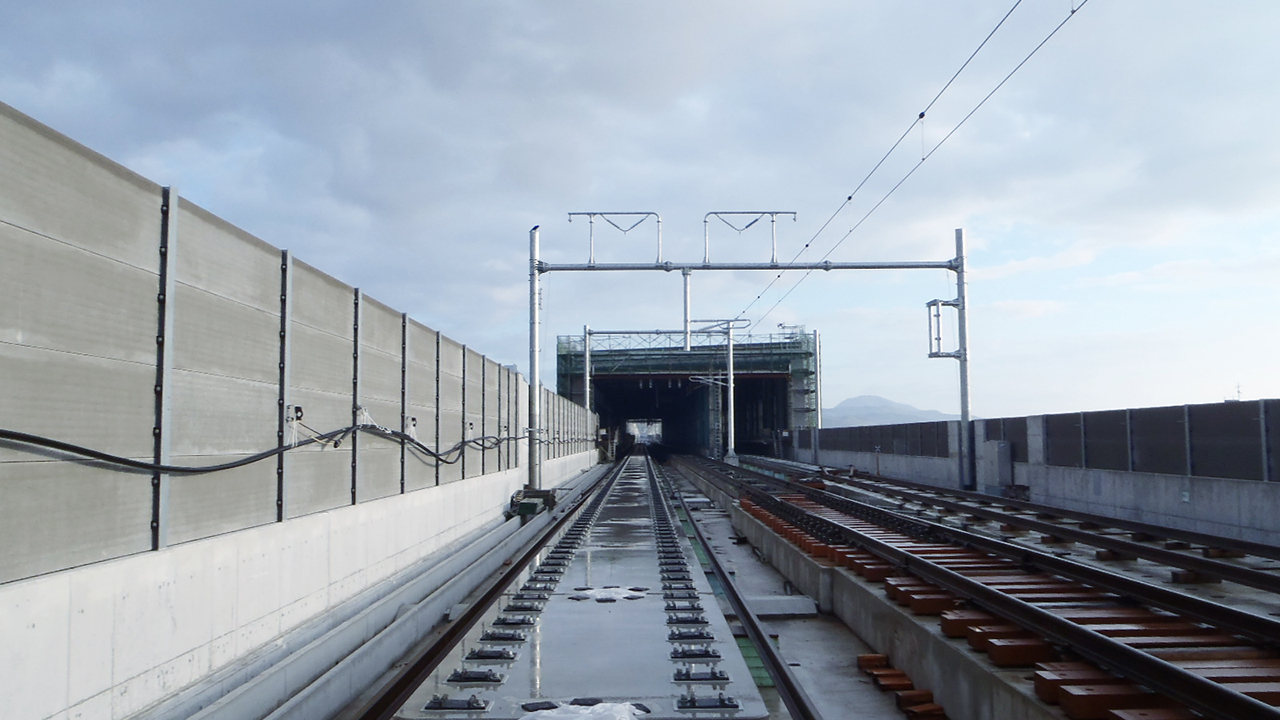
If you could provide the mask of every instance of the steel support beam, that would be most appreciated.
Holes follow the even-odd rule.
[[[594,261],[594,244],[589,263],[547,263],[540,260],[539,225],[530,230],[530,381],[531,391],[529,429],[531,466],[529,470],[529,488],[540,487],[540,470],[533,447],[541,426],[537,391],[540,387],[540,278],[542,274],[552,272],[611,271],[619,272],[646,271],[681,272],[685,280],[686,299],[685,346],[689,348],[688,293],[689,276],[695,271],[754,271],[803,270],[807,271],[856,270],[903,270],[936,269],[948,270],[956,273],[960,316],[960,351],[956,354],[961,364],[961,412],[962,416],[960,484],[962,488],[971,487],[974,470],[972,423],[969,410],[967,322],[967,282],[965,274],[964,232],[960,228],[956,230],[957,257],[943,261],[870,262],[838,262],[826,260],[820,262],[779,264],[775,261],[766,263],[733,262],[712,264],[709,259],[709,240],[701,263],[679,263],[661,260],[661,232],[659,228],[659,255],[656,263],[598,263]],[[730,353],[729,430],[730,434],[728,458],[734,458],[732,431],[732,357]],[[570,213],[570,220],[575,215],[586,215],[592,218],[606,213]],[[647,217],[650,213],[615,213]],[[816,424],[814,446],[816,452]]]
[[[530,367],[528,413],[529,426],[527,430],[529,467],[526,486],[531,489],[541,489],[541,467],[538,437],[541,426],[540,402],[541,398],[540,365],[540,276],[542,272],[539,256],[540,251],[539,226],[534,226],[529,232],[530,250],[530,322],[529,335]]]
[[[724,263],[678,263],[669,261],[658,263],[611,263],[573,264],[536,262],[535,267],[539,273],[572,271],[662,271],[666,272],[681,271],[753,271],[760,270],[776,272],[780,270],[887,270],[930,269],[957,270],[957,259],[946,261],[926,262],[842,262],[826,261],[810,263],[789,263],[785,264],[734,262]]]

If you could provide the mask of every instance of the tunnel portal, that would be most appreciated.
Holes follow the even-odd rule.
[[[592,332],[589,336],[559,336],[557,346],[557,393],[583,405],[587,337],[591,343],[591,408],[600,415],[600,427],[616,433],[624,431],[627,422],[661,421],[663,443],[673,450],[720,458],[727,448],[726,344],[724,334],[692,335],[690,349],[684,349],[684,333],[656,332]],[[816,336],[799,329],[783,334],[734,338],[735,449],[740,453],[778,456],[796,429],[812,427],[817,419],[820,379]]]

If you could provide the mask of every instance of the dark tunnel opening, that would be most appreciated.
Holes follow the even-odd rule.
[[[628,422],[652,420],[661,422],[662,443],[675,452],[713,455],[727,447],[727,425],[722,418],[727,408],[726,388],[721,384],[712,385],[684,375],[650,375],[616,376],[593,378],[592,387],[593,405],[600,418],[601,427],[625,428]],[[735,448],[738,453],[775,456],[781,431],[788,428],[788,404],[789,380],[783,375],[747,376],[735,378]]]

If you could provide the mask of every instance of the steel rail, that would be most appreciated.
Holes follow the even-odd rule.
[[[994,496],[983,493],[941,487],[904,479],[889,477],[858,471],[855,478],[842,477],[815,466],[810,466],[804,470],[781,463],[771,458],[750,457],[750,462],[767,467],[771,466],[783,471],[815,473],[824,480],[889,494],[901,494],[909,492],[892,486],[900,486],[928,493],[944,494],[974,503],[1001,505],[1025,511],[1111,527],[1129,532],[1187,542],[1192,544],[1238,551],[1254,556],[1280,560],[1280,546],[1214,535],[1090,513],[1026,501]],[[892,487],[883,487],[882,483]]]
[[[908,516],[804,485],[759,474],[759,478],[806,497],[817,504],[918,537],[951,542],[1013,560],[1025,566],[1033,566],[1151,604],[1245,636],[1256,642],[1280,647],[1280,621],[1175,591],[1121,574],[951,526]],[[766,496],[762,491],[727,475],[727,471],[703,461],[714,471],[747,490]],[[812,529],[833,539],[820,524]],[[808,518],[800,518],[802,527],[809,523]],[[743,472],[738,467],[732,472]]]
[[[1005,504],[1005,500],[963,491],[943,491],[947,494],[963,496],[967,501],[959,501],[892,487],[887,488],[873,482],[851,482],[821,472],[819,477],[828,482],[881,493],[923,504],[946,509],[1107,550],[1173,567],[1189,570],[1204,576],[1222,579],[1280,595],[1280,576],[1216,559],[1198,557],[1166,549],[1147,546],[1139,542],[1101,535],[1093,532],[968,504],[973,502]],[[1177,538],[1178,531],[1157,526],[1143,525],[1141,529],[1127,529],[1113,519],[1083,514],[1084,520],[1121,529],[1230,549],[1239,549],[1212,536],[1188,532]],[[1062,515],[1054,508],[1027,503],[1024,510],[1045,514]],[[1280,557],[1280,548],[1270,548],[1274,554]],[[1254,547],[1258,543],[1243,543]]]
[[[951,526],[908,516],[803,485],[796,485],[791,491],[803,494],[810,500],[826,507],[890,527],[914,536],[948,541],[1003,557],[1027,565],[1038,567],[1075,580],[1107,589],[1248,637],[1256,642],[1280,646],[1280,620],[1265,617],[1168,589],[1121,574]]]
[[[581,493],[571,507],[567,508],[561,517],[545,529],[527,548],[441,636],[438,640],[420,652],[401,669],[391,681],[372,698],[362,705],[352,717],[362,720],[393,720],[397,712],[446,657],[451,648],[456,645],[537,555],[545,545],[566,523],[603,492],[607,492],[624,468],[627,461],[625,457],[616,462],[614,468]]]
[[[711,563],[713,570],[719,577],[730,605],[738,617],[752,642],[758,649],[765,668],[776,684],[780,696],[794,720],[822,720],[822,716],[786,663],[780,656],[763,629],[757,616],[746,604],[730,577],[719,561],[698,525],[693,519],[681,495],[678,500],[699,541],[707,551],[705,555]],[[657,473],[650,458],[650,474],[656,478]]]
[[[826,526],[844,539],[913,574],[969,600],[978,606],[1005,618],[1054,642],[1065,646],[1102,667],[1179,701],[1206,716],[1218,720],[1237,720],[1241,718],[1280,718],[1280,710],[1141,651],[1130,647],[1059,616],[1001,592],[930,561],[914,555],[858,531],[791,505],[758,490],[752,490],[753,499],[770,511],[786,510],[778,514],[804,515],[810,525]],[[1038,565],[1043,558],[1025,557],[1029,564]]]
[[[886,561],[1016,623],[1074,651],[1102,667],[1162,693],[1213,719],[1230,720],[1241,718],[1280,718],[1280,710],[1098,633],[861,532],[798,507],[754,487],[742,488],[757,504],[829,540],[838,539],[863,548]],[[1126,588],[1121,593],[1160,607],[1161,603],[1144,596],[1150,589],[1177,596],[1174,611],[1195,617],[1196,613],[1181,608],[1197,605],[1226,622],[1207,622],[1257,638],[1258,626],[1269,627],[1262,635],[1263,642],[1274,643],[1278,637],[1276,622],[1169,591],[1040,552],[913,518],[837,496],[839,508],[814,497],[831,494],[800,486],[807,498],[836,510],[919,537],[950,539],[964,544],[1092,584],[1087,576],[1103,576],[1114,587]]]
[[[1280,576],[1218,560],[1192,556],[1172,550],[1147,546],[1141,543],[1025,517],[942,498],[925,497],[908,491],[895,491],[893,495],[917,502],[999,522],[1090,546],[1114,551],[1127,556],[1142,558],[1164,565],[1192,571],[1202,575],[1226,580],[1274,593],[1280,593]]]

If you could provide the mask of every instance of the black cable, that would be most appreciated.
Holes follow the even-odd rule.
[[[1022,0],[1017,0],[1002,19],[962,65],[920,114],[919,118],[922,119],[925,115],[939,99],[992,37],[1020,4]]]
[[[820,260],[825,260],[850,236],[895,192],[913,175],[926,160],[930,157],[948,140],[1022,67],[1070,20],[1074,17],[1075,13],[1086,5],[1089,0],[1085,0],[1078,6],[1074,7],[1066,18],[1061,22],[980,101],[931,149],[857,222]],[[751,328],[759,324],[791,294],[814,270],[809,270],[767,311],[757,320],[751,324]],[[1008,13],[1005,18],[1001,20],[996,29],[1007,19]],[[979,49],[990,39],[990,35],[983,42]],[[937,96],[930,104],[930,108],[937,100]],[[923,111],[916,122],[924,117]],[[1015,2],[1014,9],[1019,4]],[[965,65],[972,59],[972,55]],[[899,144],[903,138],[899,138]],[[951,84],[950,80],[947,85]]]
[[[0,440],[9,440],[54,450],[136,470],[174,474],[204,474],[232,469],[255,463],[293,449],[324,441],[350,431],[350,428],[344,428],[287,445],[281,446],[226,463],[208,466],[177,466],[140,461],[99,451],[93,449],[40,436],[0,428]]]
[[[0,429],[0,440],[7,440],[45,448],[134,470],[186,475],[208,474],[246,466],[292,450],[338,438],[335,448],[347,434],[362,432],[407,442],[412,448],[443,464],[455,464],[461,460],[463,450],[469,446],[482,450],[493,450],[505,443],[528,439],[521,436],[487,436],[462,440],[445,452],[437,452],[404,433],[372,424],[360,424],[315,435],[297,442],[263,451],[231,462],[205,466],[185,466],[160,464],[132,459],[45,437],[6,429]],[[571,438],[567,441],[585,441],[591,438]],[[551,444],[548,440],[536,439],[538,443]]]
[[[909,134],[918,124],[922,123],[927,113],[949,88],[970,63],[1006,21],[1020,4],[1022,0],[1016,0],[1012,6],[992,30],[947,82],[943,87],[905,130],[902,134],[856,187],[853,192],[849,194],[844,202],[792,259],[767,285],[736,317],[741,317],[774,286],[799,258],[804,253],[835,218],[853,199],[856,195],[900,145]],[[790,289],[773,307],[748,327],[748,332],[767,317],[777,305],[791,293]],[[809,270],[802,278],[800,282],[813,272]],[[850,234],[846,233],[845,237],[838,241],[836,247]],[[822,259],[830,255],[829,251]],[[860,225],[865,217],[857,223]],[[1080,8],[1074,8],[1073,13]],[[880,202],[884,202],[885,197]]]
[[[736,317],[742,317],[782,276],[811,245],[817,238],[834,220],[839,214],[853,199],[852,193],[846,199],[810,239],[767,285]]]

